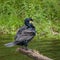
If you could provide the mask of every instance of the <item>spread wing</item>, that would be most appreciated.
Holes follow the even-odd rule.
[[[16,41],[20,41],[20,42],[25,40],[29,41],[30,40],[34,37],[35,31],[31,29],[26,29],[22,31],[22,33],[17,35]]]

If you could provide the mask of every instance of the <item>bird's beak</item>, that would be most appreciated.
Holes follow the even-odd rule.
[[[36,25],[35,22],[31,21],[29,21],[29,23],[34,25],[35,26]]]
[[[29,21],[29,23],[33,24],[33,21]]]

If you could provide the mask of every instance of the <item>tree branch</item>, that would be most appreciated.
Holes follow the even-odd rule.
[[[28,49],[28,50],[21,48],[17,48],[17,51],[21,52],[23,54],[28,56],[29,57],[34,59],[35,60],[54,60],[49,58],[45,56],[44,57],[41,53],[40,55],[39,52],[35,50]]]

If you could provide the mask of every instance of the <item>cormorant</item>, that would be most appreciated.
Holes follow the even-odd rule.
[[[32,22],[33,22],[33,19],[31,18],[26,18],[24,22],[25,25],[17,31],[16,35],[14,39],[16,41],[9,43],[5,44],[6,47],[11,47],[16,45],[25,46],[27,49],[28,44],[36,34],[35,27]]]

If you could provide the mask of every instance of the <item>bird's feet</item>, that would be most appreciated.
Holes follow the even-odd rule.
[[[26,47],[20,47],[23,49],[28,50],[30,48]]]
[[[27,47],[22,47],[22,49],[29,50],[33,52],[33,50]]]

